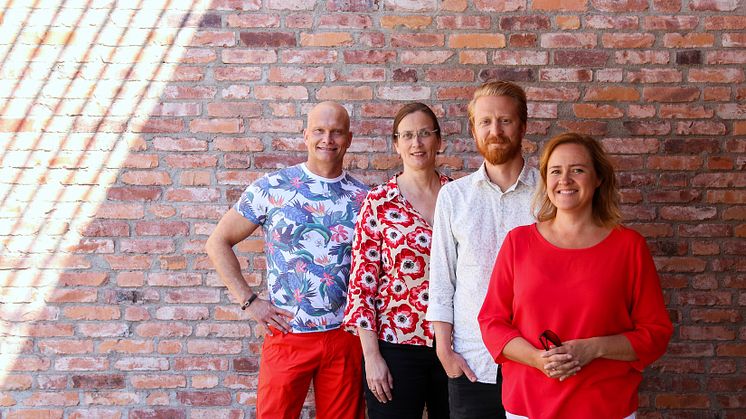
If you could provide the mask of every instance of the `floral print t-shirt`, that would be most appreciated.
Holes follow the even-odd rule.
[[[431,324],[424,319],[428,303],[428,268],[432,230],[428,223],[401,194],[397,184],[397,175],[391,178],[386,184],[376,187],[368,193],[355,228],[355,237],[352,254],[353,263],[344,322],[344,329],[356,334],[358,327],[376,332],[379,339],[388,342],[432,347],[434,334]],[[441,185],[447,183],[451,179],[440,174]]]
[[[295,317],[290,323],[294,333],[314,332],[334,329],[340,327],[346,302],[354,224],[368,188],[345,172],[339,177],[332,179],[323,178],[310,172],[303,163],[264,176],[246,188],[238,202],[234,206],[235,210],[252,222],[263,227],[267,264],[267,278],[270,300],[275,306],[295,313]]]

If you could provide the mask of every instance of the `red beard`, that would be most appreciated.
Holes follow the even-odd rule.
[[[477,141],[477,147],[480,153],[489,164],[498,165],[503,164],[511,160],[521,152],[521,142],[512,143],[508,137],[500,135],[501,136],[490,136],[486,138],[484,142]],[[507,144],[508,148],[494,149],[489,148],[489,145],[494,143],[499,144]]]

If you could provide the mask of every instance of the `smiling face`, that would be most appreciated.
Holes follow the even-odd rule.
[[[601,183],[596,173],[590,153],[584,146],[576,143],[566,143],[557,146],[549,157],[547,166],[546,183],[547,196],[553,205],[557,208],[557,212],[568,212],[579,213],[586,212],[591,213],[594,193]]]
[[[309,112],[307,127],[304,133],[304,139],[308,152],[308,158],[306,164],[309,170],[315,174],[329,178],[338,177],[342,172],[344,155],[351,144],[352,136],[349,129],[349,117],[346,110],[342,106],[332,102],[322,102]]]
[[[486,161],[494,165],[501,165],[521,157],[521,144],[526,128],[520,117],[518,104],[513,98],[506,96],[483,96],[476,99],[474,106],[474,117],[472,129],[472,133],[476,141],[478,149]]]
[[[402,118],[397,128],[397,138],[393,146],[402,159],[404,170],[434,170],[437,153],[441,146],[441,138],[436,129],[434,122],[428,115],[421,111],[417,111],[409,114]]]

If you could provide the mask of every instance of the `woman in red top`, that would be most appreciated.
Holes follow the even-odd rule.
[[[672,333],[672,328],[653,261],[643,237],[619,224],[621,218],[613,167],[600,145],[590,137],[569,133],[552,138],[544,148],[540,161],[541,184],[534,202],[538,223],[511,230],[500,250],[491,278],[490,287],[478,318],[485,343],[497,363],[503,364],[503,401],[508,418],[634,418],[638,403],[637,392],[644,367],[663,355]]]
[[[384,184],[370,191],[364,202],[356,225],[352,253],[352,264],[344,326],[349,331],[359,335],[363,349],[367,407],[369,418],[421,418],[425,405],[430,419],[448,418],[447,377],[435,353],[431,325],[424,319],[428,303],[428,266],[434,209],[439,190],[449,179],[435,171],[436,156],[442,144],[439,124],[432,110],[422,103],[410,103],[401,108],[393,121],[393,144],[403,163],[403,171]]]

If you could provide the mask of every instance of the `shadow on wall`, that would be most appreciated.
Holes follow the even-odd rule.
[[[167,171],[148,173],[135,170],[158,167],[157,154],[130,155],[131,151],[147,151],[144,134],[182,131],[184,111],[199,113],[199,104],[162,103],[163,90],[173,81],[199,81],[204,75],[181,63],[211,1],[39,1],[11,2],[0,8],[0,78],[0,265],[0,389],[15,392],[0,396],[0,406],[28,407],[147,403],[134,393],[95,393],[130,387],[121,372],[94,375],[90,372],[168,370],[168,361],[160,358],[112,357],[113,352],[152,354],[157,340],[129,340],[130,320],[148,315],[146,309],[119,306],[123,301],[147,298],[148,291],[129,291],[126,287],[136,285],[143,274],[126,270],[149,268],[151,257],[139,255],[142,249],[128,221],[147,218],[145,201],[156,200],[161,193],[156,187],[110,188],[114,182],[148,184],[147,177],[168,178]],[[60,416],[63,410],[23,410],[28,415]],[[168,216],[155,205],[150,210],[157,217]],[[165,243],[152,239],[147,245],[159,247]],[[79,400],[78,390],[92,390]],[[115,278],[111,268],[124,269]],[[120,177],[122,167],[133,169]]]

